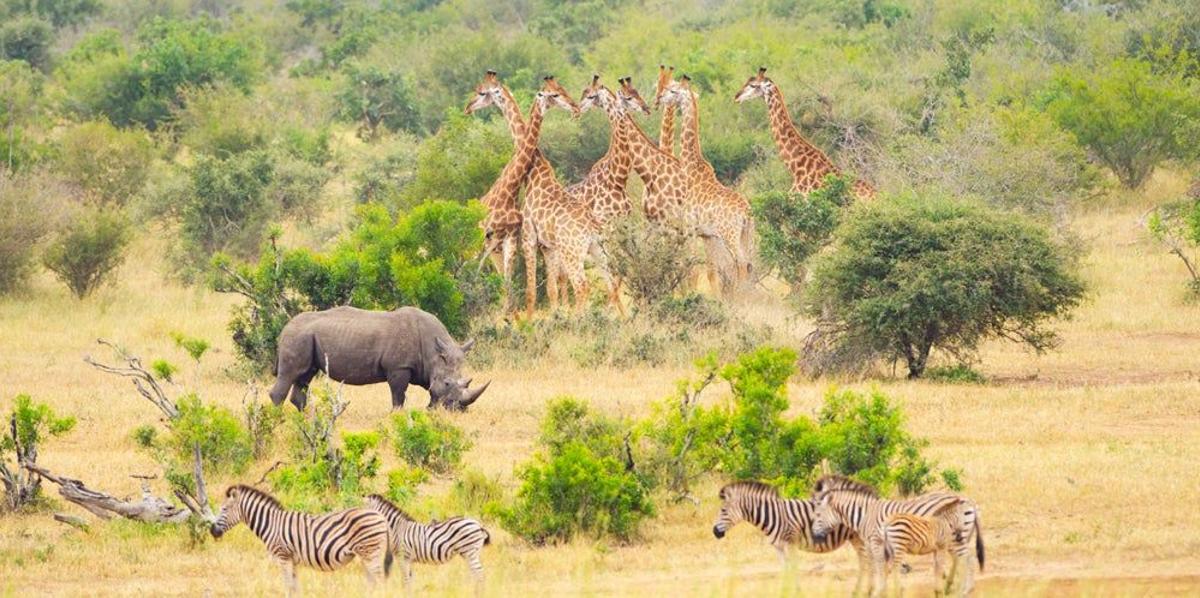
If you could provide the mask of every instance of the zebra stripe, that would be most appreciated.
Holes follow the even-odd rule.
[[[728,484],[720,489],[718,496],[723,501],[713,530],[714,537],[721,539],[730,528],[742,521],[747,521],[762,531],[776,549],[781,559],[786,563],[786,547],[792,543],[806,551],[820,553],[831,552],[849,540],[858,548],[852,529],[842,526],[835,527],[818,540],[812,533],[812,524],[817,504],[811,500],[793,499],[783,499],[775,487],[756,481],[745,481]]]
[[[467,562],[477,585],[483,581],[483,566],[480,559],[482,548],[490,543],[490,535],[480,522],[466,517],[454,517],[440,522],[434,521],[427,524],[419,523],[392,502],[377,494],[366,497],[366,507],[383,515],[389,524],[391,549],[403,558],[405,584],[411,581],[411,562],[439,564],[444,563],[459,555]]]
[[[970,532],[960,538],[951,538],[950,550],[958,562],[969,560],[971,543],[975,543],[976,555],[981,571],[984,563],[983,542],[977,508],[973,501],[951,493],[935,492],[904,500],[882,499],[873,488],[841,476],[824,476],[816,483],[814,497],[818,504],[813,524],[813,536],[819,538],[839,526],[849,526],[867,547],[874,571],[873,585],[881,592],[886,561],[884,553],[884,527],[889,516],[901,513],[925,517],[932,516],[942,510],[961,503],[962,525]],[[967,562],[962,593],[969,593],[973,587],[973,570]],[[860,568],[860,581],[865,572]]]
[[[245,523],[265,544],[272,557],[283,567],[286,586],[289,594],[296,590],[295,565],[304,565],[324,571],[333,571],[347,564],[357,556],[363,560],[369,582],[373,584],[377,577],[387,575],[392,561],[388,543],[388,527],[386,519],[374,511],[358,508],[322,515],[286,510],[273,496],[249,486],[235,485],[226,490],[226,499],[210,531],[218,539],[239,523]]]

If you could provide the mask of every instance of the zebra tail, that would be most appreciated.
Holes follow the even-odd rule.
[[[491,541],[490,534],[485,528],[481,528],[481,529],[485,535],[483,543],[484,547],[485,546],[489,545]]]
[[[389,575],[393,564],[394,559],[392,551],[389,545],[385,551],[384,568],[384,574],[385,578]]]
[[[985,552],[980,521],[978,515],[975,520],[975,527],[976,539],[975,544],[976,554],[980,569],[981,572],[984,571],[985,557]]]

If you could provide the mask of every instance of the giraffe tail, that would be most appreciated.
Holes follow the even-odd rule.
[[[754,220],[752,215],[747,212],[742,227],[740,237],[743,255],[745,256],[746,262],[745,266],[747,279],[751,278],[755,255],[756,257],[754,238]]]

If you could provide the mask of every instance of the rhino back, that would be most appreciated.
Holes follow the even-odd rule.
[[[399,312],[384,312],[364,310],[351,307],[339,307],[321,312],[313,312],[298,326],[301,336],[311,338],[313,357],[318,360],[317,365],[323,369],[327,358],[330,378],[352,384],[367,384],[386,380],[387,372],[399,368],[420,369],[422,339],[420,321]]]

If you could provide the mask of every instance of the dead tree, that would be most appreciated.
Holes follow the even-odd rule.
[[[0,460],[0,480],[4,484],[7,510],[14,510],[33,501],[37,497],[40,490],[40,477],[32,475],[20,465],[24,463],[36,463],[37,457],[37,444],[22,444],[18,428],[17,417],[15,412],[10,419],[9,428],[10,437],[8,441],[15,453],[17,465],[11,469],[6,461]]]
[[[153,374],[142,366],[140,358],[130,354],[115,344],[104,339],[97,339],[97,343],[111,348],[118,357],[124,362],[124,366],[112,366],[95,361],[90,355],[84,358],[85,362],[102,371],[131,379],[134,386],[141,395],[153,404],[170,420],[176,419],[179,415],[178,409],[174,403],[167,395]]]

